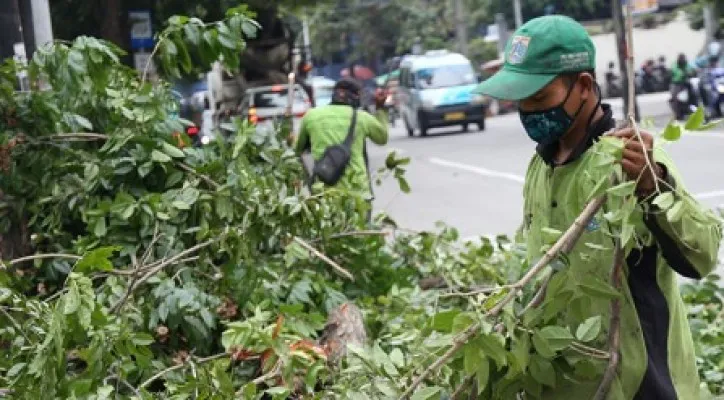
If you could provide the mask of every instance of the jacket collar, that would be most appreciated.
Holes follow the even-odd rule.
[[[575,161],[579,158],[605,133],[615,127],[615,121],[612,110],[610,105],[601,103],[601,107],[604,114],[600,119],[592,123],[587,130],[586,137],[581,141],[568,158],[562,165],[565,165]],[[558,142],[544,146],[538,144],[536,151],[546,164],[552,166],[556,165],[554,161],[554,157],[558,147]]]

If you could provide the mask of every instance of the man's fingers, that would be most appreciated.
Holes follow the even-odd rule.
[[[627,139],[635,136],[635,131],[631,128],[625,128],[613,132],[611,135],[612,136]]]
[[[640,141],[636,140],[632,140],[627,142],[626,141],[625,148],[626,149],[642,153],[651,149],[647,145],[645,150],[644,146]]]
[[[640,176],[641,169],[638,164],[630,160],[626,159],[622,159],[621,162],[622,167],[627,176],[632,179],[638,178],[639,174]]]

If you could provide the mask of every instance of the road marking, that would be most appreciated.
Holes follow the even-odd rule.
[[[715,191],[699,193],[692,196],[700,200],[703,199],[708,199],[720,197],[724,197],[724,190],[719,190],[721,191]]]
[[[524,183],[524,177],[515,174],[491,170],[484,168],[445,160],[437,158],[430,158],[429,160],[431,163],[443,166],[462,170],[484,176],[504,179],[520,183]]]
[[[687,137],[685,136],[700,137],[706,137],[711,138],[724,139],[724,133],[718,132],[717,131],[711,132],[697,132],[687,131],[682,134],[682,136]]]

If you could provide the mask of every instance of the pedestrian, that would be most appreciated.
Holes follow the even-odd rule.
[[[620,362],[608,399],[649,399],[654,400],[699,399],[699,386],[694,349],[685,307],[678,291],[677,274],[697,280],[712,271],[716,264],[722,229],[715,215],[701,206],[685,190],[678,172],[669,156],[655,144],[652,134],[641,130],[642,142],[637,140],[632,128],[616,130],[611,106],[601,103],[600,91],[595,80],[595,48],[585,29],[574,20],[564,16],[544,16],[529,21],[515,32],[508,46],[503,69],[478,87],[477,91],[496,98],[519,101],[519,113],[523,127],[538,146],[526,173],[524,188],[524,222],[520,233],[527,246],[527,258],[531,265],[543,256],[544,227],[565,231],[584,208],[596,183],[588,179],[600,164],[603,142],[598,139],[607,133],[624,141],[625,145],[620,163],[628,179],[636,180],[636,192],[640,202],[648,202],[648,212],[640,206],[631,218],[644,247],[626,250],[620,317]],[[613,261],[613,250],[591,252],[591,247],[612,249],[612,239],[604,232],[605,218],[603,209],[591,220],[579,242],[568,255],[568,273],[575,279],[592,278],[607,281]],[[696,225],[671,222],[651,204],[656,180],[660,181],[662,190],[676,190],[676,195],[687,200],[682,221],[696,221]],[[595,378],[556,382],[555,388],[545,388],[542,399],[591,399],[601,380],[600,375]],[[608,300],[592,296],[587,310],[591,315],[610,316]],[[616,204],[609,203],[606,209],[614,213]],[[653,164],[653,171],[646,166],[647,155]],[[599,175],[606,176],[611,172],[603,170]]]
[[[368,138],[374,143],[380,145],[386,144],[388,139],[388,116],[384,109],[385,93],[378,94],[375,98],[377,108],[374,116],[359,109],[362,92],[362,86],[353,78],[343,78],[334,85],[331,104],[311,109],[303,118],[296,146],[296,152],[300,155],[309,149],[314,160],[318,163],[330,147],[337,145],[343,145],[348,134],[352,133],[350,148],[350,158],[339,181],[334,186],[357,192],[370,202],[373,198],[366,154],[366,142]],[[350,130],[354,118],[355,122],[354,129]]]

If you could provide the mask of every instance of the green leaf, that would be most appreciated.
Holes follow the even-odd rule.
[[[637,183],[633,181],[628,181],[608,189],[606,192],[611,195],[619,197],[628,196],[634,194],[635,188]]]
[[[540,332],[540,336],[545,339],[548,343],[550,348],[554,351],[559,351],[564,349],[568,347],[574,339],[571,333],[567,328],[559,326],[548,326],[543,328]]]
[[[656,206],[661,210],[665,211],[670,209],[674,203],[675,199],[673,192],[666,192],[659,195],[653,200],[652,204]]]
[[[490,365],[489,360],[485,359],[479,363],[477,370],[475,371],[475,375],[477,383],[478,395],[479,395],[483,392],[487,385],[489,380],[490,370]]]
[[[479,336],[474,342],[485,355],[494,361],[499,369],[506,365],[507,365],[507,352],[504,346],[499,339],[499,337],[492,334]]]
[[[610,179],[608,176],[604,176],[599,180],[589,194],[587,198],[592,199],[597,197],[605,193],[607,186],[609,183]]]
[[[579,289],[584,293],[596,297],[611,299],[620,297],[620,293],[607,283],[600,280],[592,276],[584,276],[578,284]]]
[[[409,400],[424,400],[429,399],[441,392],[441,388],[436,386],[427,387],[417,390],[412,396]]]
[[[532,377],[538,382],[551,387],[555,387],[556,379],[555,371],[552,363],[544,358],[535,354],[531,356],[531,362],[529,368]]]
[[[511,370],[521,373],[525,371],[529,364],[530,358],[530,351],[531,345],[529,333],[523,333],[520,337],[516,337],[513,341],[511,352],[509,354],[511,361]]]
[[[552,228],[549,227],[545,227],[541,229],[542,233],[542,238],[545,244],[552,244],[554,243],[562,236],[563,232],[559,230]]]
[[[63,313],[67,315],[75,313],[79,308],[81,304],[81,299],[79,289],[77,283],[74,281],[72,281],[69,286],[68,292],[63,296],[64,300],[63,309]]]
[[[400,176],[398,177],[397,178],[398,184],[402,192],[408,194],[411,192],[411,189],[408,182],[404,177]]]
[[[555,357],[555,352],[550,346],[545,338],[541,336],[540,331],[535,331],[532,337],[532,342],[535,349],[537,353],[544,357],[549,359]]]
[[[678,200],[674,204],[666,213],[667,220],[672,223],[678,222],[682,217],[684,213],[684,205],[685,205],[683,200]]]
[[[162,142],[162,149],[165,154],[173,158],[184,158],[185,154],[181,149],[166,142]]]
[[[6,377],[11,378],[17,375],[27,364],[28,363],[21,362],[12,366],[6,373]]]
[[[171,161],[171,157],[159,151],[154,149],[151,153],[151,159],[154,161],[162,163],[166,163]]]
[[[96,271],[109,271],[113,269],[113,264],[108,260],[115,252],[119,251],[123,248],[119,246],[114,246],[112,247],[102,247],[86,253],[76,264],[74,268],[74,271],[82,273],[86,273]]]
[[[436,314],[431,318],[431,328],[436,331],[443,332],[453,332],[453,326],[456,316],[461,312],[457,310],[450,310],[448,311],[443,311]]]
[[[719,119],[717,120],[711,121],[700,126],[697,130],[699,131],[703,131],[712,129],[716,127],[721,124],[724,120],[723,119]]]
[[[390,352],[389,357],[390,359],[396,366],[401,368],[405,366],[405,360],[404,355],[400,349],[399,348],[395,348]]]
[[[107,230],[106,225],[106,221],[105,217],[101,217],[96,220],[93,230],[94,234],[98,237],[102,237],[106,235]]]
[[[665,140],[670,141],[678,141],[682,134],[682,129],[680,124],[674,122],[670,122],[666,127],[662,135]]]
[[[589,318],[581,324],[579,326],[576,332],[576,337],[578,341],[585,342],[589,342],[595,340],[598,336],[600,332],[601,328],[601,315]]]
[[[192,24],[186,24],[184,27],[184,32],[186,36],[186,39],[191,43],[195,45],[199,45],[200,41],[200,32],[198,28],[195,24],[191,23]]]
[[[687,130],[695,130],[699,129],[702,125],[705,119],[705,114],[703,106],[699,106],[695,112],[691,115],[690,115],[685,124],[684,128]]]
[[[452,326],[452,333],[459,333],[465,330],[476,322],[476,314],[472,312],[465,312],[455,315]]]
[[[471,375],[476,372],[480,363],[487,360],[484,354],[483,355],[478,346],[477,347],[474,343],[470,343],[464,347],[464,370],[467,375]]]

